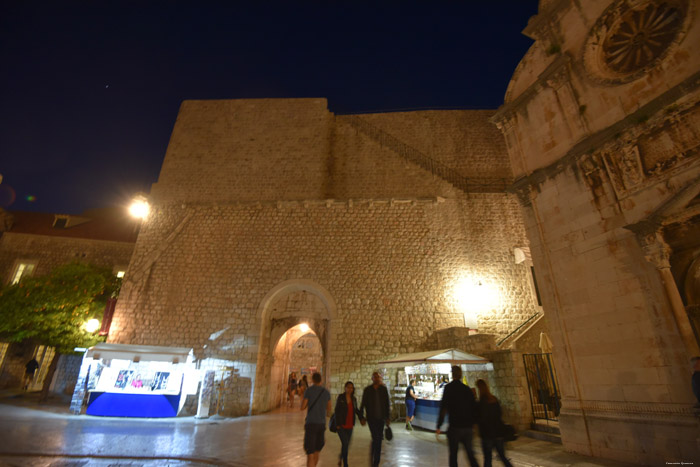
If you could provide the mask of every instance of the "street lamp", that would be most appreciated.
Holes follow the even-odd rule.
[[[85,330],[89,333],[94,333],[100,326],[100,321],[97,319],[90,319],[85,325]]]
[[[142,220],[146,219],[150,211],[150,206],[147,197],[143,194],[138,194],[133,198],[129,208],[129,213],[134,217]]]

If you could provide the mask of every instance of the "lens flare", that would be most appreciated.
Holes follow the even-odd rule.
[[[33,202],[36,201],[36,196],[32,195],[28,195],[24,198],[29,202]]]

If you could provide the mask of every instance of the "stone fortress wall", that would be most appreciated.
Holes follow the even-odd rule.
[[[536,312],[526,266],[515,264],[512,250],[528,244],[515,197],[504,193],[467,192],[401,156],[401,148],[381,140],[359,118],[418,151],[447,165],[462,177],[477,179],[508,177],[508,164],[503,141],[487,121],[494,111],[457,111],[335,116],[327,110],[325,99],[265,99],[226,101],[188,101],[182,104],[159,179],[151,193],[153,213],[143,226],[124,283],[110,333],[111,342],[194,347],[200,358],[228,360],[253,389],[251,400],[226,406],[264,412],[274,405],[275,344],[284,331],[306,321],[322,342],[329,387],[336,393],[344,381],[353,380],[361,388],[380,360],[398,353],[417,351],[436,330],[464,325],[464,315],[454,295],[454,284],[463,279],[489,287],[499,296],[489,310],[476,310],[480,331],[503,337]],[[300,289],[318,296],[323,304],[278,315],[270,303]],[[473,308],[468,300],[460,305]]]

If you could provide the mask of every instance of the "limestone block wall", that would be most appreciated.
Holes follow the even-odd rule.
[[[37,265],[33,275],[42,275],[48,273],[57,266],[75,261],[87,262],[99,266],[111,268],[118,266],[125,268],[129,264],[134,245],[133,243],[47,236],[7,232],[0,237],[0,278],[6,283],[10,280],[17,260],[28,260],[37,261]]]
[[[510,257],[513,246],[522,243],[524,233],[517,224],[498,221],[498,215],[513,210],[513,200],[503,195],[480,195],[457,202],[449,200],[364,201],[358,202],[313,201],[294,203],[248,203],[212,206],[159,206],[143,227],[123,286],[111,330],[110,342],[194,347],[199,355],[235,361],[245,365],[256,364],[261,349],[259,307],[265,295],[276,285],[291,279],[310,279],[326,288],[337,304],[338,319],[331,323],[330,356],[332,362],[330,384],[335,386],[347,380],[367,382],[378,361],[394,354],[415,351],[435,329],[463,325],[463,316],[454,303],[451,287],[464,274],[478,274],[486,280],[503,281],[504,294],[513,288],[507,284],[523,281],[522,290],[530,290],[519,268]],[[511,293],[494,313],[516,320],[532,313],[532,296]],[[499,332],[510,332],[507,324],[502,327],[484,317],[484,327]]]
[[[521,352],[509,349],[484,352],[484,356],[493,362],[494,371],[483,375],[494,395],[498,398],[502,408],[504,422],[514,425],[521,431],[529,428],[532,417],[526,376]]]
[[[388,133],[433,159],[456,170],[465,177],[476,178],[512,178],[512,173],[504,140],[498,129],[488,120],[495,114],[495,110],[456,110],[454,111],[423,111],[365,114],[359,117],[376,127]],[[343,116],[335,118],[342,122]]]
[[[246,99],[238,100],[183,101],[169,144],[158,181],[152,188],[151,197],[160,201],[203,202],[215,202],[305,199],[322,198],[326,180],[331,122],[325,99]]]
[[[50,389],[54,393],[66,395],[72,395],[79,375],[81,365],[83,358],[83,354],[78,355],[60,355],[58,363]]]
[[[548,322],[564,405],[560,418],[563,440],[570,449],[616,459],[647,463],[668,456],[681,460],[697,445],[669,439],[686,440],[697,431],[697,422],[691,414],[692,397],[689,386],[677,383],[688,379],[687,361],[684,348],[656,267],[647,261],[634,233],[623,228],[625,211],[597,209],[590,192],[569,170],[541,186],[541,191],[532,203],[527,221],[536,268],[541,271],[544,309],[548,311]],[[582,410],[586,413],[587,432],[582,417]],[[647,428],[651,423],[658,427],[657,432]],[[674,418],[674,429],[667,425]],[[656,445],[664,448],[644,448]]]

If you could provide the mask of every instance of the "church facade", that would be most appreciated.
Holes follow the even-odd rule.
[[[520,197],[554,350],[563,402],[560,424],[565,448],[590,455],[649,465],[700,459],[699,415],[690,385],[690,357],[698,355],[698,298],[700,290],[700,81],[700,21],[697,1],[657,1],[646,0],[577,2],[542,0],[538,15],[531,19],[524,33],[536,40],[514,73],[503,105],[493,119],[505,134],[515,179],[512,190]]]

